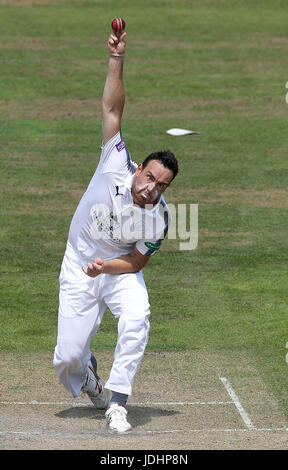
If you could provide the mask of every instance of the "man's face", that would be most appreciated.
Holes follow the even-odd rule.
[[[169,185],[173,178],[173,171],[163,166],[161,162],[157,160],[150,160],[146,167],[143,170],[142,163],[138,166],[133,181],[131,191],[134,203],[144,208],[146,204],[152,205],[156,204],[161,196]]]

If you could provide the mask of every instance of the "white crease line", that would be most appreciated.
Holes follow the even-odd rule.
[[[288,431],[288,427],[282,427],[278,428],[259,428],[247,429],[239,428],[241,429],[233,428],[225,428],[203,429],[188,429],[154,430],[133,430],[126,435],[126,439],[129,435],[143,435],[162,434],[185,433],[231,433],[238,432],[242,433],[253,432],[273,432]],[[64,438],[82,438],[86,439],[90,437],[92,438],[99,437],[107,436],[107,431],[99,432],[100,431],[90,432],[92,431],[84,432],[77,432],[73,433],[57,432],[52,431],[50,432],[43,432],[43,430],[38,431],[0,431],[0,435],[10,435],[32,437],[38,437],[43,438],[43,436],[49,437],[50,436],[57,438],[59,437]]]
[[[230,397],[233,401],[240,414],[241,417],[248,429],[256,429],[247,413],[243,407],[236,393],[228,380],[224,377],[220,377],[220,379]]]
[[[204,429],[186,429],[178,430],[149,430],[145,431],[145,430],[134,431],[132,430],[131,434],[157,434],[180,433],[202,433],[225,432],[247,432],[254,431],[265,432],[284,431],[288,431],[288,427],[272,428],[256,428],[254,427],[253,429],[241,428],[240,429],[234,428],[226,428]]]
[[[167,406],[184,405],[216,405],[233,404],[233,401],[207,401],[209,402],[201,401],[190,402],[186,401],[188,402],[143,402],[127,403],[128,407],[130,404],[131,406],[142,405],[163,405]]]
[[[234,401],[207,401],[209,402],[201,401],[190,402],[133,402],[127,404],[127,406],[138,406],[142,405],[151,406],[151,405],[158,406],[169,406],[200,405],[217,405],[234,404]],[[0,401],[0,405],[49,405],[53,406],[60,405],[69,405],[73,407],[93,407],[93,405],[88,403],[84,403],[58,402],[42,402],[35,400],[28,402],[17,401],[13,402],[5,401]]]

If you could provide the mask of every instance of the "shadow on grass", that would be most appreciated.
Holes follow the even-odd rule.
[[[179,411],[162,409],[164,408],[143,406],[126,406],[129,414],[129,421],[133,428],[144,425],[150,422],[153,419],[151,418],[170,417],[181,413]],[[92,407],[74,407],[58,412],[55,416],[60,418],[67,419],[79,419],[83,418],[101,420],[105,419],[105,410],[98,410]]]

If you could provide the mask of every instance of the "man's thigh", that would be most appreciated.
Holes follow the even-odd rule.
[[[70,342],[74,344],[85,345],[95,334],[101,322],[106,307],[104,303],[98,295],[98,279],[89,278],[74,261],[65,256],[63,261],[59,280],[60,284],[59,295],[58,326],[58,341]]]
[[[110,275],[106,276],[103,286],[103,298],[106,304],[116,318],[123,316],[136,320],[149,316],[150,312],[150,307],[148,294],[142,272],[141,271],[136,273],[123,274],[119,275]]]

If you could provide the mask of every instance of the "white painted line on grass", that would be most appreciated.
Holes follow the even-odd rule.
[[[233,401],[198,401],[192,402],[186,401],[188,402],[133,402],[128,402],[127,405],[135,406],[142,405],[155,405],[164,406],[176,406],[181,405],[179,406],[188,405],[216,405],[233,404]]]
[[[219,377],[230,397],[234,403],[239,412],[241,417],[248,429],[253,430],[251,429],[255,430],[256,429],[247,413],[243,407],[236,393],[228,380],[224,377]]]
[[[229,428],[199,429],[181,429],[159,430],[133,430],[126,435],[126,440],[129,435],[145,435],[162,434],[185,433],[239,433],[262,432],[273,432],[288,431],[288,427],[281,427],[279,428],[255,428],[251,429],[243,428]],[[107,436],[109,431],[103,429],[103,431],[75,431],[74,433],[70,432],[60,432],[39,430],[31,431],[0,431],[0,436],[15,435],[38,438],[38,435],[41,439],[44,437],[50,437],[66,439],[76,439],[83,438],[83,439]]]
[[[128,406],[159,406],[174,406],[195,405],[219,405],[234,404],[234,401],[200,401],[190,402],[135,402],[127,403]],[[45,405],[56,406],[69,405],[73,407],[89,407],[94,408],[92,404],[88,403],[74,402],[42,402],[35,400],[27,402],[21,401],[0,401],[0,405]]]

